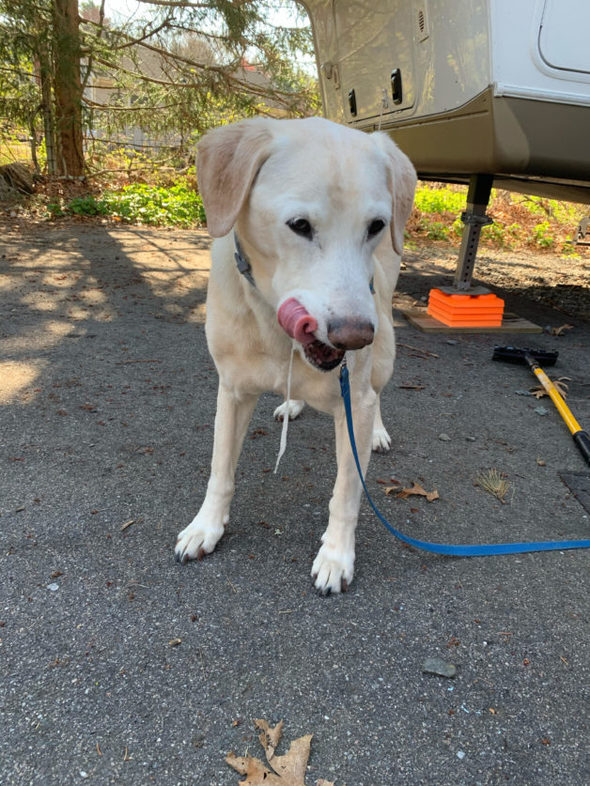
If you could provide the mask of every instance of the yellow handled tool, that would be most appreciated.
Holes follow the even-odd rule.
[[[504,347],[494,347],[493,359],[519,364],[527,363],[551,398],[561,416],[570,430],[575,443],[588,464],[590,464],[590,436],[579,424],[554,384],[540,366],[539,361],[543,362],[545,366],[554,365],[559,353],[533,349],[525,349],[508,346]]]

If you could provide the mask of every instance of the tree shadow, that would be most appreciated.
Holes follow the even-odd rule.
[[[53,505],[80,517],[82,509],[104,509],[104,497],[125,488],[130,509],[134,500],[127,481],[132,476],[148,485],[157,477],[158,451],[164,447],[178,455],[195,440],[184,432],[211,428],[215,405],[216,371],[207,351],[204,331],[206,288],[209,265],[209,240],[205,232],[172,231],[164,236],[161,229],[70,223],[21,228],[12,222],[4,228],[0,245],[0,296],[2,355],[0,362],[0,408],[7,459],[2,508],[10,510],[42,504],[53,496]],[[207,466],[209,448],[197,444],[195,463]],[[196,374],[204,397],[196,403],[190,396]]]

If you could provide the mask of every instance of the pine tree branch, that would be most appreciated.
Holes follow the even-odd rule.
[[[112,46],[109,47],[111,51],[118,51],[141,43],[165,29],[174,27],[170,24],[173,17],[167,17],[164,21],[151,30],[147,30],[144,28],[143,34],[139,37],[135,37],[121,30],[116,31],[119,36],[128,39],[125,43]],[[100,25],[92,20],[82,19],[81,22],[98,28]]]
[[[83,103],[94,109],[101,110],[119,112],[134,112],[155,111],[165,109],[171,109],[182,105],[181,101],[177,101],[169,104],[145,105],[135,107],[133,106],[125,106],[106,104],[94,101],[84,96]]]
[[[149,5],[153,5],[165,8],[187,8],[194,9],[213,10],[211,3],[205,3],[191,2],[188,0],[139,0],[139,2]]]

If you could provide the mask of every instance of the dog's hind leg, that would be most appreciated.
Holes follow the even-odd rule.
[[[381,414],[380,397],[378,395],[372,432],[372,450],[379,453],[385,453],[389,451],[391,447],[391,438],[383,423]]]
[[[337,462],[338,466],[337,475],[329,508],[330,513],[328,526],[322,537],[322,545],[312,566],[314,585],[322,594],[337,593],[346,590],[353,578],[355,553],[355,531],[358,519],[362,487],[352,452],[347,429],[344,407],[342,405],[335,416]],[[352,402],[355,424],[355,434],[360,464],[364,475],[370,458],[372,429],[377,403],[377,394],[371,389],[360,396],[354,396]]]
[[[294,420],[300,415],[305,405],[305,401],[301,400],[296,400],[290,399],[289,401],[285,401],[274,410],[273,416],[275,420],[283,421],[286,413],[288,415],[289,420]]]
[[[258,397],[254,395],[241,395],[227,388],[220,382],[218,393],[211,472],[204,501],[197,515],[189,525],[179,533],[175,551],[176,560],[183,563],[190,559],[200,559],[205,555],[212,552],[223,534],[225,525],[229,520],[229,510],[234,491],[235,470],[247,428]]]

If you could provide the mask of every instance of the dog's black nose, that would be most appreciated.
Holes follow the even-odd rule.
[[[338,349],[343,350],[352,350],[359,349],[372,343],[375,331],[374,326],[371,322],[358,318],[346,318],[334,320],[328,324],[328,338],[331,344]]]

